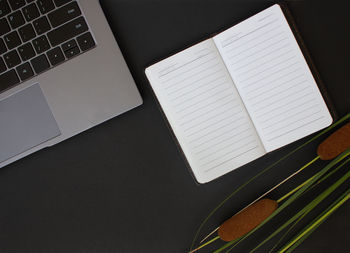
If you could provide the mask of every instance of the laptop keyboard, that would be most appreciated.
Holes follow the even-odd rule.
[[[79,7],[77,1],[69,0],[0,0],[0,92],[8,89],[43,72],[95,47],[95,42]]]

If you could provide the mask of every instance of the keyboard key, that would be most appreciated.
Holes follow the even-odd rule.
[[[91,33],[89,32],[86,33],[78,37],[77,40],[81,50],[84,51],[85,51],[94,47],[95,45],[94,39],[92,37]]]
[[[45,55],[46,54],[43,54],[31,60],[31,63],[34,69],[37,74],[42,72],[50,68],[49,62],[48,61]]]
[[[3,59],[0,57],[0,73],[4,72],[4,70],[5,72],[7,68]]]
[[[6,52],[7,50],[6,46],[3,40],[3,39],[0,38],[0,55]]]
[[[4,55],[4,59],[8,68],[12,68],[20,64],[21,62],[20,58],[16,50],[13,50],[9,52]]]
[[[53,4],[52,0],[38,0],[37,3],[39,9],[42,14],[45,14],[49,12],[55,8],[54,4]]]
[[[9,71],[2,74],[0,74],[0,92],[5,90],[19,83],[20,83],[20,81],[14,69]]]
[[[12,10],[16,10],[22,7],[26,4],[25,1],[26,0],[8,0],[9,3],[12,9]]]
[[[0,20],[0,36],[1,36],[11,31],[7,21],[4,17],[3,19]]]
[[[77,46],[77,44],[75,40],[73,39],[61,45],[63,51],[66,51]]]
[[[73,57],[79,54],[80,52],[79,48],[77,47],[75,47],[70,49],[66,51],[64,51],[65,56],[68,58],[68,59]]]
[[[50,49],[50,46],[47,39],[45,35],[42,36],[32,41],[34,47],[37,53],[38,54],[42,53]]]
[[[49,60],[51,64],[52,65],[54,66],[65,61],[65,58],[60,48],[61,47],[57,47],[47,52],[47,55]]]
[[[21,43],[21,41],[16,31],[14,31],[4,36],[4,39],[7,46],[9,50],[10,50],[20,45]]]
[[[22,27],[18,30],[20,36],[23,42],[25,42],[32,39],[36,36],[35,32],[31,24],[28,24]]]
[[[47,18],[45,17],[46,16],[42,17],[38,19],[33,22],[34,27],[38,35],[40,35],[50,30],[51,28],[49,23],[48,22]]]
[[[27,43],[23,45],[18,48],[18,51],[22,59],[22,61],[26,61],[32,58],[36,55],[32,46],[31,43]]]
[[[36,3],[34,3],[27,6],[22,9],[23,14],[27,22],[29,22],[39,17],[40,15],[39,11],[35,4]]]
[[[9,15],[8,18],[10,24],[13,29],[15,29],[21,26],[25,23],[25,21],[20,10],[17,11]]]
[[[81,12],[77,3],[75,2],[73,2],[69,4],[62,7],[61,8],[54,11],[49,14],[48,17],[53,27],[56,27],[81,15]]]
[[[49,32],[48,35],[49,41],[51,42],[52,46],[56,46],[88,30],[88,27],[83,17],[80,17],[60,27],[55,30]]]
[[[33,71],[29,63],[25,63],[21,65],[16,68],[18,75],[22,81],[23,81],[30,78],[31,77],[35,76],[34,75]]]
[[[61,6],[73,0],[54,0],[54,1],[56,5],[57,6]]]
[[[10,13],[11,11],[11,10],[6,0],[0,0],[0,18]]]

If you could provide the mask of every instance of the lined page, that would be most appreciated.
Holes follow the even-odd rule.
[[[316,83],[279,5],[277,4],[223,32],[214,38],[217,46],[238,89],[244,103],[261,138],[267,152],[274,150],[326,127],[332,123],[332,119],[327,107],[319,91]]]
[[[177,138],[198,182],[205,183],[247,163],[263,155],[265,151],[245,108],[213,41],[210,39],[189,48],[146,69],[146,74],[165,114]]]

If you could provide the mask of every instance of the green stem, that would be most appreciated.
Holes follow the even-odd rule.
[[[278,214],[288,206],[302,194],[316,181],[321,177],[329,170],[338,163],[350,155],[350,148],[349,148],[340,155],[321,170],[317,176],[299,190],[295,193],[287,200],[272,214],[266,219],[258,226],[244,236],[240,242],[251,235],[253,233]],[[218,253],[227,248],[231,246],[234,243],[229,242],[214,252]],[[339,166],[342,166],[349,161],[350,161],[350,159],[348,159]],[[266,241],[270,239],[270,237],[266,240]]]
[[[290,227],[281,237],[277,243],[275,245],[269,252],[272,253],[278,246],[283,240],[290,232],[307,214],[306,212],[298,218]]]
[[[300,185],[290,192],[288,193],[278,200],[277,199],[277,203],[279,203],[284,200],[284,199],[288,197],[301,188],[310,181],[311,181],[311,179],[307,181]],[[293,177],[296,173],[297,174],[302,171],[306,168],[312,164],[320,158],[320,156],[318,156],[316,157],[308,163],[305,165],[303,167],[293,174],[292,175]],[[286,178],[288,179],[291,177]]]
[[[300,241],[300,240],[304,240],[320,225],[334,212],[347,201],[350,197],[350,189],[338,199],[326,210],[313,221],[301,232],[294,238],[283,247],[279,252],[282,253],[286,252],[286,251],[291,249],[295,244],[300,245],[296,243]]]
[[[307,213],[308,213],[323,200],[328,196],[343,183],[350,177],[350,171],[349,171],[341,178],[323,192],[303,209],[292,218],[283,225],[267,238],[251,251],[252,252],[253,252],[259,248],[272,238],[287,226],[293,222],[302,215],[306,212]],[[346,164],[350,159],[349,157],[342,165]]]
[[[202,222],[196,232],[191,245],[190,250],[192,250],[202,229],[207,222],[224,204],[240,191],[257,178],[265,173],[281,162],[312,142],[331,130],[342,123],[343,122],[350,118],[350,113],[346,114],[346,115],[330,126],[316,135],[312,138],[293,150],[274,163],[264,169],[250,179],[248,180],[240,186],[223,200],[219,205],[212,210],[209,214]]]
[[[281,202],[293,194],[305,185],[311,181],[314,177],[314,176],[310,178],[295,188],[291,191],[286,194],[275,202],[279,203]]]
[[[189,252],[192,253],[193,253],[204,247],[217,240],[221,237],[217,236],[216,237],[201,245],[195,249]]]

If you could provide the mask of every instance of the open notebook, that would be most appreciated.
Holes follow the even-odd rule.
[[[217,35],[155,64],[146,69],[146,74],[182,150],[198,182],[204,183],[212,180],[268,153],[328,126],[333,122],[332,118],[306,61],[280,6],[276,4],[269,8]]]

